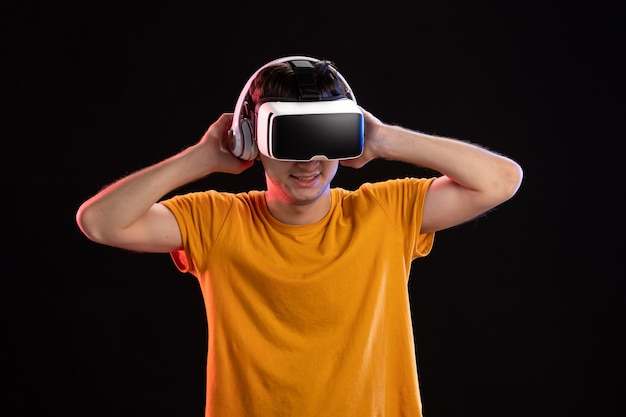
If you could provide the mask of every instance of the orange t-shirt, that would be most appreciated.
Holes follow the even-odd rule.
[[[267,209],[262,191],[235,194],[212,191],[189,193],[161,202],[173,212],[180,226],[184,250],[173,252],[172,257],[178,269],[198,277],[207,311],[209,338],[208,343],[206,415],[218,417],[280,417],[421,416],[421,405],[407,284],[412,260],[428,255],[432,247],[435,233],[420,234],[421,219],[426,192],[432,180],[408,178],[363,185],[355,192],[333,187],[331,209],[323,219],[311,225],[287,225],[274,219]]]

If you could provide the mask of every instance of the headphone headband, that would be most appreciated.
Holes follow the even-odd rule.
[[[306,56],[295,55],[280,58],[272,60],[256,70],[248,80],[241,91],[236,103],[234,111],[233,120],[229,133],[231,150],[234,155],[244,159],[254,159],[258,150],[254,141],[254,137],[255,133],[248,120],[245,120],[245,125],[240,125],[242,118],[242,108],[246,99],[250,86],[260,72],[267,67],[280,63],[288,62],[305,61],[313,63],[321,62],[317,58]],[[352,99],[356,105],[356,99],[349,85],[345,79],[337,70],[333,68],[333,72],[344,85],[347,97]],[[247,136],[252,136],[252,145],[245,145],[248,140]]]

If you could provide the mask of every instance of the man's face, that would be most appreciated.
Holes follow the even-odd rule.
[[[272,159],[260,154],[260,158],[265,170],[268,193],[272,198],[295,204],[306,204],[314,202],[320,197],[330,191],[330,184],[336,173],[339,165],[338,161],[310,161],[304,162],[282,161]]]

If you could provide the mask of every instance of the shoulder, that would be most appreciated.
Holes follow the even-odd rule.
[[[375,207],[379,208],[386,213],[402,211],[407,210],[411,212],[416,208],[422,207],[424,203],[428,189],[434,178],[408,178],[391,179],[377,182],[368,182],[364,183],[354,190],[348,190],[341,188],[332,188],[334,205],[341,206],[344,212],[351,211],[357,211],[363,214],[372,215]]]
[[[420,178],[406,177],[373,182],[368,182],[361,184],[356,190],[349,190],[338,187],[332,190],[338,198],[366,198],[366,196],[372,196],[390,194],[400,195],[405,193],[412,194],[417,194],[426,193],[430,185],[435,178]]]
[[[255,206],[259,204],[259,201],[264,201],[264,192],[260,191],[253,191],[237,193],[229,192],[225,192],[214,190],[191,192],[172,196],[160,202],[170,208],[174,207],[190,209],[194,207],[200,207],[207,206],[216,207],[214,206],[230,207],[234,205],[244,205]]]

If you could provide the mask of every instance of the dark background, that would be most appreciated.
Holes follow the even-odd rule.
[[[426,417],[613,416],[624,412],[624,240],[622,192],[624,96],[624,4],[616,2],[412,2],[229,2],[186,4],[155,1],[117,5],[110,2],[2,3],[2,181],[3,233],[1,307],[1,411],[4,416],[76,415],[85,416],[202,416],[206,330],[202,300],[195,279],[176,270],[167,255],[134,254],[93,244],[80,233],[73,218],[80,203],[117,178],[169,156],[194,143],[222,112],[231,112],[246,80],[262,64],[285,55],[307,55],[334,60],[354,90],[360,104],[385,121],[428,132],[471,140],[510,156],[525,168],[525,180],[518,194],[487,217],[438,234],[432,254],[414,263],[410,286],[424,408]],[[340,169],[335,185],[355,188],[361,181],[424,173],[419,168],[377,160],[361,170]],[[210,187],[233,191],[265,187],[260,165],[238,176],[214,175],[183,188],[191,190]]]

